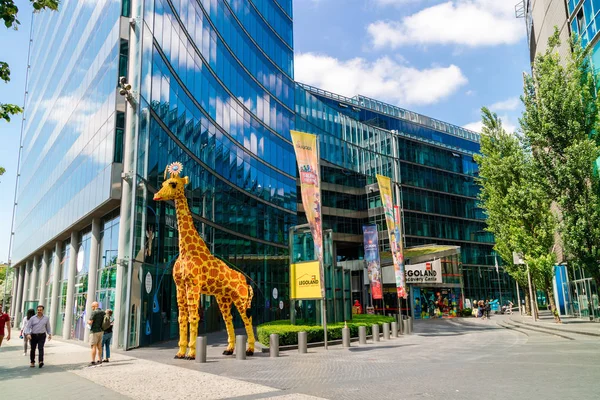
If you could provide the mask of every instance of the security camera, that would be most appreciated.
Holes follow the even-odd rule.
[[[119,81],[120,85],[124,85],[127,84],[127,78],[125,76],[121,76],[119,79]]]
[[[126,96],[128,93],[128,91],[124,89],[120,89],[119,93],[121,94],[119,95]]]

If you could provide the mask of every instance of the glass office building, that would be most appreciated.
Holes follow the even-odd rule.
[[[391,177],[398,185],[403,224],[405,247],[433,244],[461,247],[462,275],[465,299],[512,299],[515,286],[509,276],[502,271],[496,273],[494,266],[493,236],[485,230],[485,215],[477,205],[478,187],[474,180],[478,169],[473,157],[479,150],[479,134],[465,129],[360,95],[349,98],[303,84],[296,84],[296,129],[320,135],[322,173],[323,229],[333,229],[338,261],[349,264],[362,258],[362,224],[377,223],[384,252],[389,250],[387,230],[375,178],[377,173]],[[353,279],[353,292],[357,294],[363,278]],[[396,289],[389,286],[390,302]],[[299,212],[299,223],[305,222],[305,216]],[[362,271],[361,262],[356,265]]]
[[[170,268],[178,254],[176,220],[173,203],[154,203],[151,199],[162,183],[164,167],[175,160],[184,163],[184,174],[191,178],[186,192],[197,229],[215,254],[246,273],[255,284],[254,323],[281,317],[279,306],[268,301],[275,287],[285,299],[289,284],[287,273],[288,257],[287,232],[296,222],[296,164],[290,137],[294,113],[292,2],[288,0],[122,0],[77,1],[64,0],[58,13],[42,12],[34,18],[17,213],[12,261],[17,276],[12,313],[19,318],[25,307],[45,303],[57,335],[83,341],[87,334],[82,325],[94,299],[104,308],[115,308],[117,334],[112,345],[129,348],[177,337],[177,308]],[[214,300],[202,298],[201,331],[222,329],[222,321]],[[119,77],[126,77],[132,86],[130,96],[120,96]]]
[[[114,346],[131,348],[178,337],[176,294],[170,271],[179,252],[177,224],[173,203],[152,201],[163,180],[165,165],[180,160],[190,181],[186,193],[195,225],[215,255],[244,272],[254,284],[253,323],[289,318],[289,265],[288,234],[291,227],[305,222],[300,203],[294,152],[290,138],[290,128],[319,134],[322,152],[324,229],[332,229],[332,249],[336,262],[361,260],[362,224],[369,222],[384,226],[377,190],[372,191],[376,172],[400,181],[407,246],[435,243],[461,246],[465,288],[471,288],[483,299],[505,284],[487,277],[492,264],[492,238],[483,231],[483,216],[476,206],[477,189],[472,180],[477,170],[471,156],[479,150],[478,134],[361,96],[349,99],[293,82],[293,39],[292,0],[109,0],[89,1],[63,0],[60,11],[35,14],[32,39],[12,263],[16,276],[11,313],[19,320],[25,309],[44,303],[56,334],[75,340],[86,340],[85,321],[94,300],[116,312]],[[213,298],[202,297],[200,332],[224,329],[220,313]],[[125,89],[119,77],[126,77],[131,88]]]

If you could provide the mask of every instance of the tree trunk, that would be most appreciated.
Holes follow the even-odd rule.
[[[561,319],[560,318],[558,310],[556,306],[554,298],[553,288],[551,285],[547,290],[547,295],[549,303],[551,307],[551,311],[554,317],[555,324],[556,323],[562,323]]]
[[[526,292],[525,297],[525,311],[526,315],[531,315],[531,309],[530,305],[531,305],[529,294],[530,293]]]

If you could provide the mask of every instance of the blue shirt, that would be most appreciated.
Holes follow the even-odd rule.
[[[43,315],[41,318],[34,314],[27,323],[25,328],[24,333],[28,335],[33,334],[39,334],[46,333],[51,336],[51,331],[49,318],[47,316]]]

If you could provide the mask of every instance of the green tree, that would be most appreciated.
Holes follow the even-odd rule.
[[[12,28],[17,29],[20,22],[17,18],[19,10],[13,0],[0,0],[0,19],[4,20],[4,25],[8,28]],[[0,102],[0,120],[10,121],[11,116],[23,112],[22,108],[13,104],[5,104]],[[59,0],[30,0],[30,1],[35,12],[45,9],[57,10],[59,5]],[[10,72],[9,65],[5,62],[0,61],[0,79],[6,83],[10,82]]]
[[[556,223],[550,208],[551,200],[541,183],[541,177],[528,147],[517,137],[506,132],[498,116],[484,107],[482,111],[483,128],[481,138],[481,155],[476,155],[475,159],[479,166],[479,176],[477,181],[481,188],[479,196],[480,204],[487,216],[487,230],[495,235],[495,249],[504,260],[512,260],[513,252],[522,253],[538,286],[552,293],[552,275],[555,258],[552,250]],[[523,288],[528,286],[526,269],[521,266],[508,263],[504,268]],[[549,296],[554,311],[553,296]]]
[[[600,181],[595,165],[600,156],[600,139],[598,132],[600,101],[596,95],[595,78],[589,55],[589,49],[583,49],[579,41],[575,39],[571,42],[571,55],[562,61],[556,49],[560,43],[557,28],[549,40],[547,52],[536,57],[531,75],[525,76],[523,101],[525,110],[520,121],[523,133],[539,171],[543,171],[542,182],[544,189],[557,203],[560,209],[559,229],[569,263],[583,267],[600,282]]]

